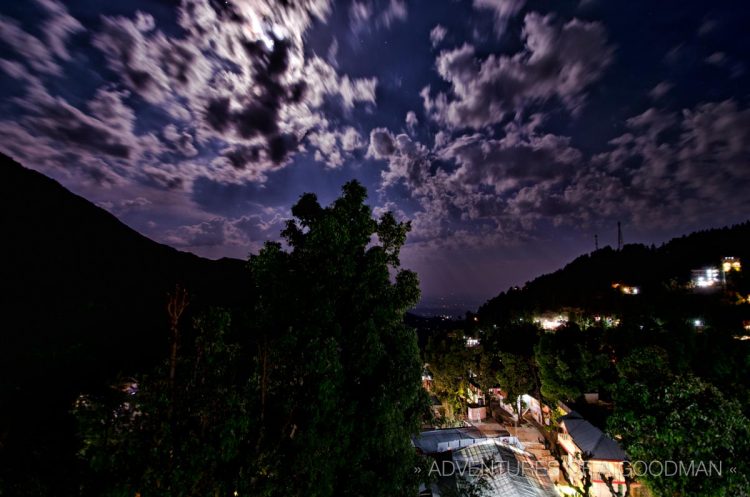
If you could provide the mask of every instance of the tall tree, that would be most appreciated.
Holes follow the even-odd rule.
[[[251,257],[250,265],[259,296],[255,314],[257,347],[258,386],[262,420],[258,447],[261,453],[275,454],[262,478],[267,492],[312,495],[414,495],[417,483],[413,470],[416,458],[409,436],[417,432],[428,402],[420,384],[421,370],[415,332],[403,325],[404,312],[416,303],[419,295],[417,274],[400,268],[399,253],[410,227],[408,223],[398,223],[390,212],[375,220],[365,202],[366,190],[356,181],[343,186],[343,196],[327,207],[321,207],[314,194],[304,194],[292,209],[294,219],[289,221],[283,234],[288,250],[278,243],[268,243],[258,255]]]
[[[140,391],[130,397],[116,391],[111,399],[80,398],[78,412],[84,440],[83,454],[100,478],[91,478],[90,494],[161,496],[290,495],[322,496],[353,495],[385,496],[416,495],[418,481],[413,467],[420,463],[409,437],[417,432],[428,405],[421,383],[421,365],[415,332],[404,325],[404,312],[419,300],[417,274],[400,268],[399,255],[410,224],[397,222],[390,212],[373,220],[364,189],[357,181],[345,184],[342,197],[324,209],[312,193],[300,197],[282,234],[287,244],[269,243],[248,261],[257,294],[244,330],[229,329],[229,315],[217,311],[195,321],[192,333],[186,333],[173,321],[172,335],[181,339],[178,355],[173,347],[163,367],[139,382]]]

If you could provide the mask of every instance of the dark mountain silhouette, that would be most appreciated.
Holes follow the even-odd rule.
[[[750,261],[750,221],[735,226],[700,231],[674,239],[658,247],[635,244],[626,245],[619,251],[607,247],[579,257],[558,271],[541,276],[527,283],[521,288],[512,288],[487,301],[479,310],[479,314],[490,321],[503,321],[526,313],[562,310],[566,308],[598,312],[625,312],[636,309],[640,313],[651,313],[657,310],[674,309],[678,314],[698,300],[705,302],[709,296],[694,293],[686,288],[691,276],[691,270],[709,266],[719,267],[724,256],[738,257],[745,265],[743,272],[732,276],[732,288],[746,295],[748,288],[748,265]],[[618,290],[611,287],[614,282],[639,287],[640,295],[624,295]]]
[[[165,308],[167,295],[178,283],[189,291],[192,313],[213,305],[236,308],[249,299],[249,280],[244,261],[231,259],[209,260],[159,244],[129,228],[109,213],[65,189],[58,183],[0,154],[0,296],[0,469],[0,483],[3,470],[21,480],[25,471],[45,472],[63,482],[74,461],[74,429],[69,411],[77,394],[103,387],[121,377],[145,370],[166,357],[169,333]]]

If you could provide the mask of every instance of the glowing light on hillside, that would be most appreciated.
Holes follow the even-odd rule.
[[[547,331],[555,330],[566,323],[567,321],[566,317],[562,315],[558,315],[554,316],[540,316],[533,318],[533,322],[539,325],[543,329]]]
[[[638,295],[640,292],[640,288],[636,286],[631,286],[620,283],[613,283],[611,288],[619,289],[622,294],[629,295]]]
[[[698,288],[711,288],[720,284],[719,269],[712,267],[711,267],[693,271],[692,281],[694,286]]]
[[[724,257],[722,263],[722,269],[724,273],[729,273],[733,271],[737,272],[741,272],[741,263],[739,259],[734,257]]]

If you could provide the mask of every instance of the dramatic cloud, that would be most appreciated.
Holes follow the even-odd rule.
[[[350,78],[319,57],[304,55],[304,36],[314,19],[324,20],[330,13],[330,2],[319,0],[281,4],[273,1],[226,3],[221,9],[207,0],[185,0],[179,8],[179,23],[185,34],[176,38],[161,30],[152,14],[137,11],[133,16],[103,17],[101,26],[91,37],[92,45],[104,55],[112,81],[90,101],[80,106],[50,92],[46,84],[15,61],[0,60],[0,65],[9,76],[28,82],[28,95],[20,104],[29,112],[20,123],[6,123],[6,130],[19,125],[26,129],[13,131],[17,135],[28,135],[31,141],[46,140],[51,148],[61,142],[60,165],[70,162],[62,159],[63,149],[102,153],[96,165],[110,170],[99,173],[102,178],[126,177],[176,188],[188,188],[198,176],[233,182],[266,180],[268,172],[284,167],[296,153],[312,149],[315,158],[334,168],[340,166],[363,142],[351,125],[340,128],[325,116],[325,108],[338,107],[348,112],[360,104],[375,105],[376,78]],[[84,28],[56,0],[37,0],[45,15],[47,45],[23,30],[15,20],[0,17],[2,40],[13,48],[35,72],[63,76],[63,71],[56,59],[67,60],[71,57],[66,42]],[[144,105],[169,115],[172,121],[158,131],[136,133],[139,112]],[[406,8],[402,2],[391,1],[381,14],[384,23],[406,18]],[[13,144],[13,152],[32,163],[40,162],[32,144]],[[207,148],[223,150],[226,156],[205,161],[202,169],[193,159]],[[96,103],[111,92],[112,110],[120,116],[94,116],[91,109],[96,106],[99,114],[107,113],[107,106]],[[95,162],[81,154],[76,162]],[[45,163],[49,166],[53,158],[45,157]],[[128,168],[118,159],[128,160]]]
[[[354,151],[364,148],[365,143],[358,131],[352,127],[347,127],[342,130],[333,131],[325,130],[318,131],[311,133],[308,137],[309,143],[316,149],[314,157],[317,161],[323,162],[328,166],[334,168],[342,166],[345,159],[351,158]]]
[[[173,92],[185,95],[192,95],[206,85],[211,73],[211,66],[194,45],[186,41],[179,41],[171,39],[155,28],[155,19],[151,16],[140,12],[132,19],[123,17],[111,18],[104,18],[102,30],[93,37],[93,45],[104,53],[110,68],[122,77],[128,88],[151,103],[162,103],[175,96]]]
[[[620,199],[623,211],[633,217],[635,221],[649,225],[672,222],[676,214],[685,222],[707,221],[722,210],[735,210],[739,207],[746,208],[750,201],[743,193],[750,185],[750,169],[746,166],[750,154],[750,109],[740,109],[735,101],[728,101],[701,104],[691,110],[684,110],[681,116],[652,109],[628,120],[629,132],[612,140],[613,150],[595,157],[593,162],[620,180],[624,194]],[[678,141],[670,139],[673,134],[678,134]]]
[[[543,260],[549,270],[591,246],[592,233],[619,220],[651,243],[689,229],[744,220],[748,211],[750,120],[746,93],[750,77],[742,57],[748,13],[741,9],[728,14],[698,1],[680,5],[684,29],[664,31],[675,13],[666,3],[640,1],[623,10],[608,2],[547,3],[540,14],[538,1],[508,0],[409,2],[405,0],[182,0],[134,3],[34,0],[0,5],[0,151],[56,179],[150,237],[209,257],[243,256],[280,231],[288,209],[304,191],[316,191],[322,200],[335,198],[342,183],[355,178],[365,183],[377,212],[391,210],[414,226],[403,255],[435,286],[426,293],[444,292],[471,272],[484,289],[504,287],[519,278],[534,276]],[[510,261],[515,253],[526,261],[523,271]],[[550,240],[566,239],[566,253]]]
[[[542,117],[535,114],[532,120],[522,125],[511,123],[505,126],[503,138],[493,139],[479,133],[467,135],[438,144],[431,150],[403,135],[393,136],[388,130],[380,128],[372,131],[369,153],[370,157],[387,159],[389,168],[381,175],[384,189],[403,182],[423,207],[422,222],[430,225],[433,232],[448,229],[451,219],[458,219],[490,222],[494,230],[517,231],[522,225],[529,229],[542,215],[547,215],[565,202],[553,199],[554,195],[561,195],[566,185],[576,174],[575,165],[581,160],[582,154],[570,145],[568,138],[539,133]],[[556,215],[564,215],[565,211],[558,211]]]
[[[585,90],[599,78],[612,59],[612,49],[607,43],[605,30],[601,24],[574,19],[564,24],[554,22],[551,16],[541,16],[535,12],[525,16],[522,38],[525,44],[524,50],[512,56],[491,54],[481,61],[472,45],[466,44],[459,48],[441,53],[436,62],[437,69],[442,78],[451,84],[451,93],[439,93],[432,99],[429,90],[423,92],[425,110],[439,123],[453,127],[472,127],[478,129],[491,124],[501,122],[507,113],[521,110],[531,103],[542,102],[555,97],[572,112],[579,110],[585,99]]]
[[[384,128],[373,129],[370,135],[370,144],[368,149],[367,156],[376,159],[387,159],[390,167],[382,173],[384,187],[390,186],[400,180],[405,180],[412,189],[418,188],[422,184],[429,165],[427,148],[423,145],[413,141],[408,135],[400,134],[395,136],[388,130]]]

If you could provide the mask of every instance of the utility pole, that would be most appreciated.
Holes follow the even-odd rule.
[[[623,244],[623,240],[621,228],[621,224],[618,220],[617,224],[618,238],[618,251],[622,250]]]
[[[599,250],[598,235],[599,234],[595,234],[594,236],[595,246],[595,250],[597,251]]]

